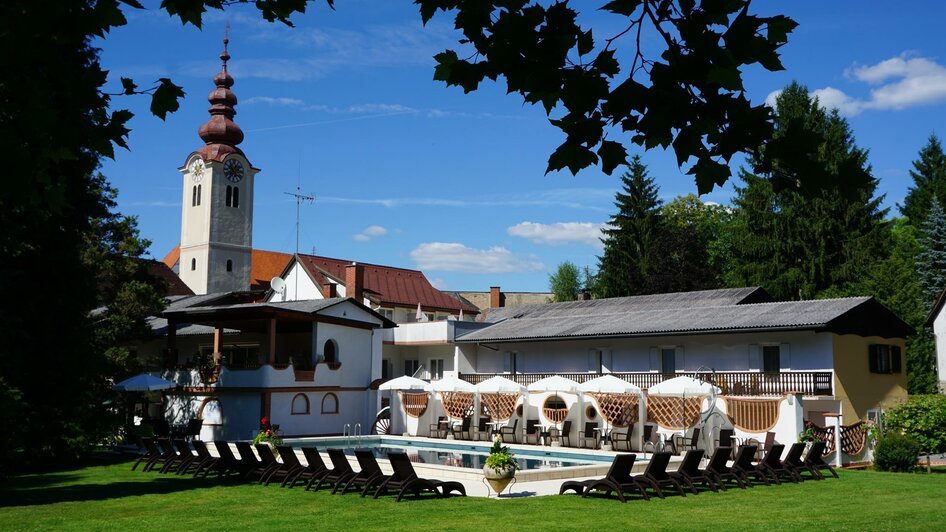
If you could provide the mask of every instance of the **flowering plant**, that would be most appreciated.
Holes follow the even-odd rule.
[[[270,424],[269,416],[264,416],[260,423],[261,427],[259,432],[252,442],[254,446],[259,443],[268,443],[273,447],[275,453],[275,446],[282,445],[283,441],[282,439],[278,434],[278,425],[274,425]]]
[[[499,473],[510,468],[514,470],[519,468],[507,446],[502,445],[503,441],[501,435],[497,435],[495,438],[486,461],[485,465]]]
[[[822,441],[815,431],[815,424],[811,421],[805,421],[805,429],[799,433],[799,437],[798,438],[799,442],[809,442]]]

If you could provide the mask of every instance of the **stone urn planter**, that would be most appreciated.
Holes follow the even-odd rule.
[[[498,471],[488,466],[484,466],[483,470],[485,479],[492,488],[499,496],[514,479],[516,471],[516,468],[512,467],[505,468]]]

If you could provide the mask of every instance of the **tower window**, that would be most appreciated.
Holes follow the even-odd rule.
[[[228,207],[232,206],[233,188],[232,186],[228,185],[226,187],[226,192],[225,205]]]
[[[233,261],[228,259],[226,263],[226,271],[228,272],[232,272],[233,270]]]
[[[194,271],[196,270],[196,258],[192,258],[191,265],[191,270]]]
[[[237,209],[239,206],[239,188],[235,186],[233,188],[232,206]]]
[[[192,207],[197,205],[197,186],[195,185],[192,190]]]
[[[196,194],[196,205],[199,206],[201,205],[201,187],[203,187],[199,184],[197,185]]]

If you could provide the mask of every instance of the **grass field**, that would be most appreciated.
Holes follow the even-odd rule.
[[[80,469],[11,478],[0,484],[0,530],[55,529],[97,530],[102,529],[145,530],[235,530],[253,528],[272,530],[322,529],[357,530],[572,530],[675,529],[700,530],[847,529],[946,530],[946,515],[941,506],[946,494],[946,474],[895,474],[866,471],[841,471],[841,479],[713,493],[622,503],[612,499],[571,496],[535,497],[497,501],[474,497],[395,502],[391,496],[377,500],[359,498],[358,494],[332,495],[327,492],[305,492],[300,488],[289,489],[130,471],[130,462],[97,463]]]

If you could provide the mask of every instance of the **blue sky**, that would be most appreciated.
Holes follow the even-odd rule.
[[[545,291],[549,273],[563,260],[594,267],[600,248],[595,233],[609,217],[619,178],[589,168],[574,177],[568,172],[544,175],[548,156],[563,139],[540,108],[524,105],[518,96],[504,94],[503,84],[486,84],[470,95],[432,80],[435,53],[458,46],[450,18],[438,15],[425,29],[415,7],[408,1],[341,0],[334,11],[313,3],[306,15],[294,18],[296,29],[267,23],[247,7],[209,13],[201,31],[155,10],[128,11],[129,23],[100,42],[103,63],[117,89],[118,76],[131,76],[142,86],[159,77],[170,77],[188,93],[179,111],[163,122],[148,113],[148,97],[118,97],[113,105],[135,111],[129,147],[103,166],[103,172],[120,191],[119,210],[138,217],[143,236],[153,241],[151,253],[159,259],[180,240],[181,179],[177,169],[202,142],[195,131],[206,119],[211,79],[218,70],[224,22],[231,22],[230,67],[239,101],[236,120],[247,136],[241,147],[257,168],[254,248],[290,252],[295,248],[295,205],[285,193],[300,188],[317,196],[316,203],[302,207],[301,252],[423,270],[438,287],[453,290],[486,290],[493,284],[511,291]],[[794,78],[848,117],[859,145],[869,150],[871,163],[893,215],[911,182],[907,171],[931,132],[946,137],[946,53],[941,26],[946,7],[938,2],[914,2],[909,10],[878,1],[754,3],[755,10],[769,15],[782,10],[801,24],[782,51],[786,71],[774,73],[752,68],[745,73],[748,98],[761,103]],[[692,179],[679,170],[671,153],[640,152],[665,200],[697,190]],[[597,38],[616,33],[620,20],[590,10],[604,1],[572,3],[590,8],[581,19],[593,24]],[[729,185],[704,196],[704,200],[728,204],[733,188]]]

